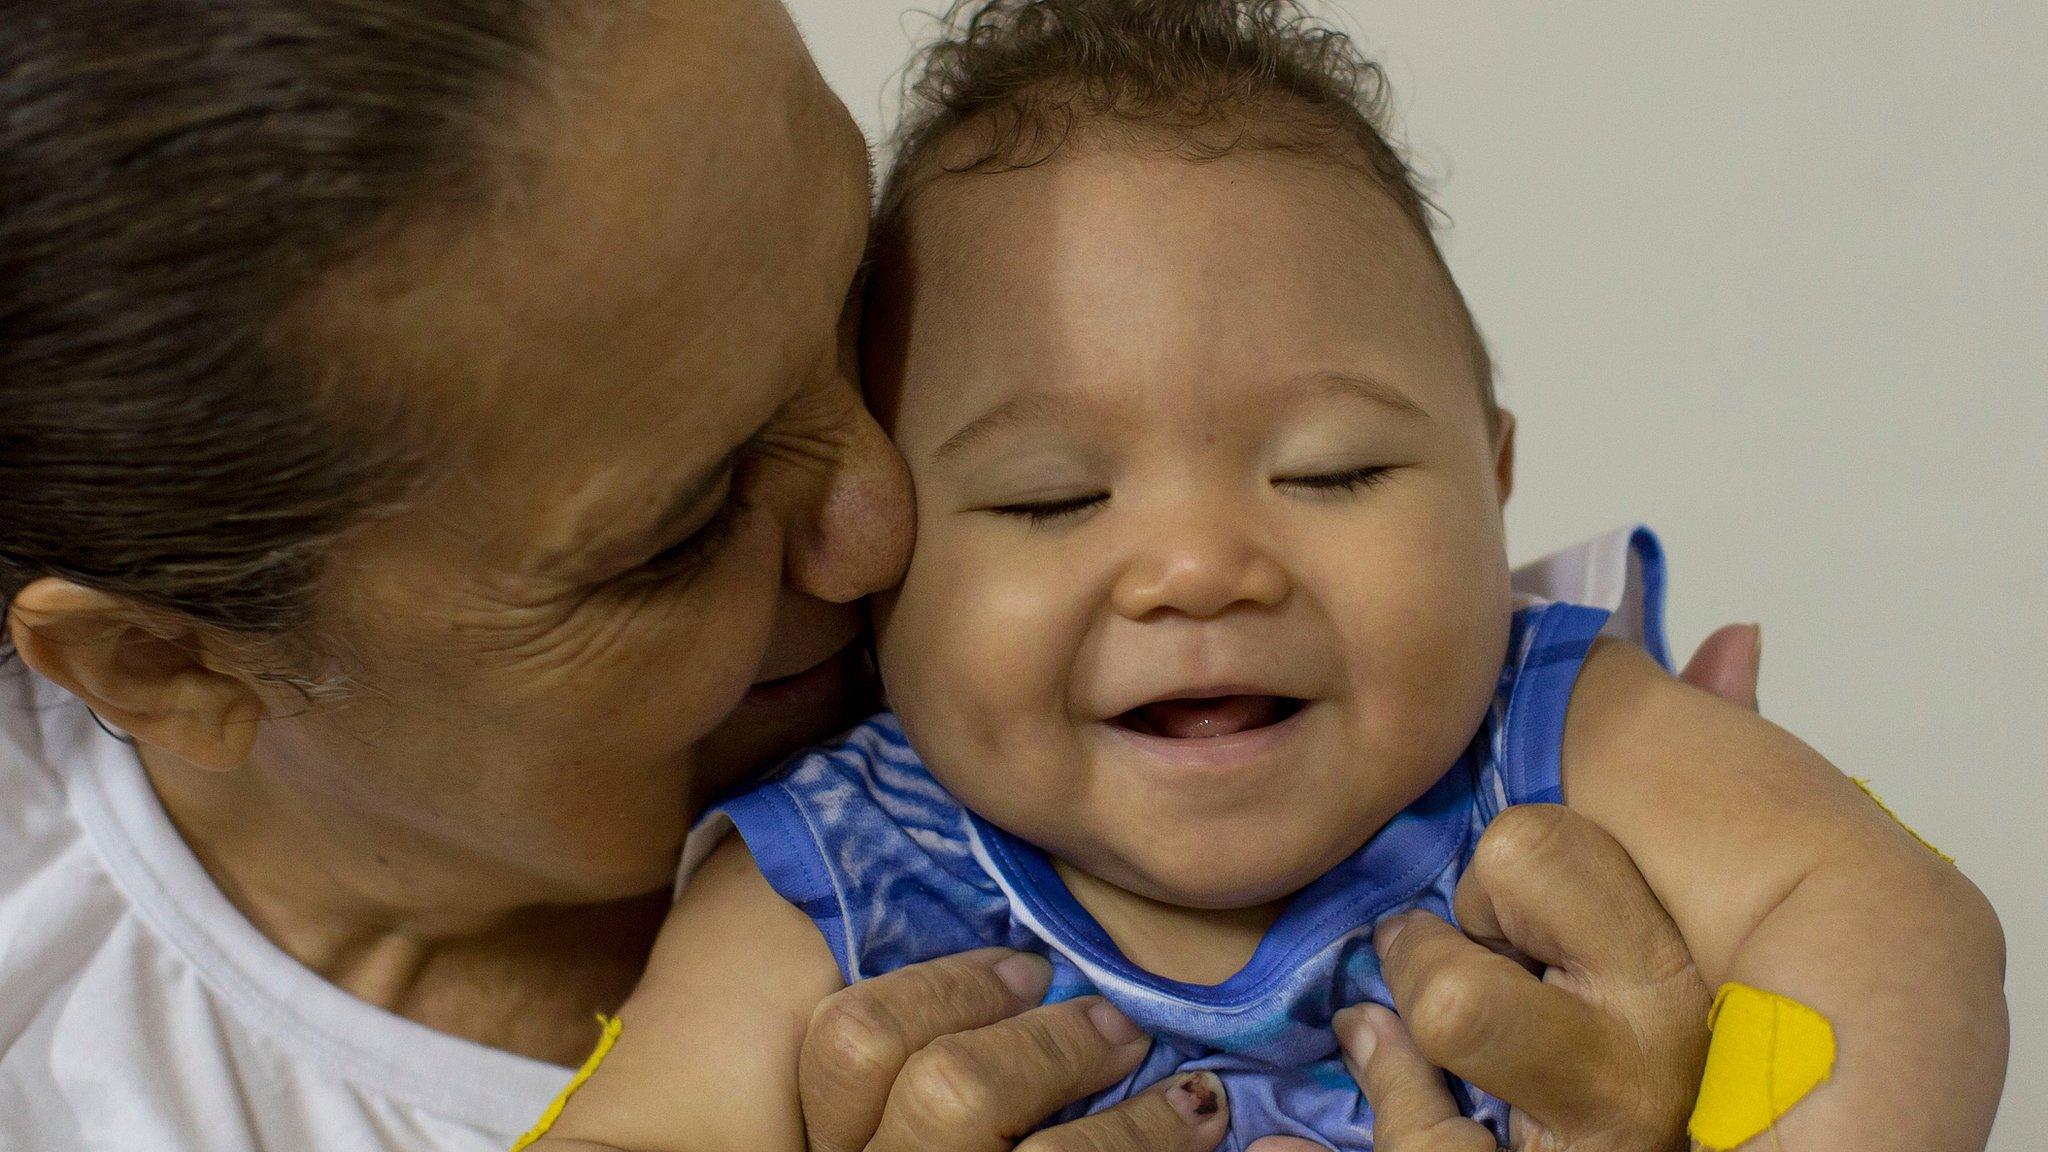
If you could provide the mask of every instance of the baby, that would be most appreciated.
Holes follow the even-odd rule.
[[[1509,804],[1563,802],[1624,844],[1674,919],[1710,987],[1735,982],[1800,1002],[1832,1024],[1831,1078],[1779,1121],[1786,1142],[1811,1148],[1980,1147],[1997,1097],[1981,1050],[2002,1028],[1996,929],[1969,886],[1812,751],[1761,719],[1680,684],[1595,605],[1531,600],[1513,591],[1503,538],[1515,424],[1494,402],[1485,348],[1432,240],[1425,201],[1376,126],[1377,73],[1340,38],[1255,0],[995,0],[931,53],[883,205],[863,349],[871,402],[911,466],[918,501],[917,546],[903,587],[876,604],[879,663],[893,708],[715,810],[691,841],[677,931],[625,1013],[689,1043],[617,1053],[598,1076],[691,1086],[674,1114],[620,1128],[572,1105],[556,1135],[617,1142],[669,1130],[669,1148],[801,1150],[795,1050],[813,1006],[845,982],[978,945],[1031,949],[1053,960],[1052,999],[1103,994],[1154,1038],[1142,1065],[1075,1111],[1098,1110],[1170,1077],[1213,1072],[1231,1101],[1231,1149],[1273,1133],[1370,1150],[1370,1111],[1337,1056],[1330,1016],[1349,1003],[1390,1000],[1370,941],[1375,923],[1413,907],[1443,914],[1480,831]],[[1460,1084],[1463,1106],[1507,1141],[1507,1105]],[[1637,591],[1644,640],[1661,659],[1657,598]],[[1646,535],[1612,543],[1653,563]]]

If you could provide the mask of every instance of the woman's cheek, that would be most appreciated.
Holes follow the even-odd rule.
[[[590,644],[576,681],[586,685],[610,679],[617,701],[632,701],[663,727],[682,726],[692,738],[710,732],[733,710],[756,679],[774,632],[777,607],[781,594],[779,547],[768,525],[738,534],[696,574],[646,586],[607,608],[612,617],[604,623],[610,642]]]

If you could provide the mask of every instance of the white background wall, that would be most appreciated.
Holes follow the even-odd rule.
[[[1955,857],[1999,907],[2009,939],[2014,1058],[1994,1150],[2033,1149],[2048,1121],[2048,494],[2048,3],[2012,0],[1956,5],[1880,0],[1685,4],[1347,0],[1322,6],[1389,68],[1407,138],[1453,220],[1447,253],[1502,366],[1502,399],[1521,416],[1519,481],[1509,520],[1518,559],[1639,519],[1661,530],[1673,561],[1672,640],[1684,652],[1718,622],[1756,619],[1765,626],[1764,710],[1880,791],[1908,821]],[[791,0],[825,72],[872,135],[886,123],[898,68],[928,20],[904,14],[911,0]]]

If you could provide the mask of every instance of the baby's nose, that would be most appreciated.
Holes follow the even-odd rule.
[[[1120,573],[1111,597],[1117,613],[1137,621],[1168,612],[1207,619],[1237,607],[1272,607],[1282,602],[1291,590],[1287,570],[1247,535],[1224,526],[1180,522],[1162,525],[1149,545],[1131,556]]]

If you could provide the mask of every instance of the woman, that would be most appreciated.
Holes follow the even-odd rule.
[[[898,578],[910,535],[905,480],[849,377],[845,308],[866,234],[865,146],[774,0],[347,0],[238,0],[195,7],[140,0],[42,0],[6,9],[0,81],[0,592],[17,658],[0,694],[0,1130],[35,1147],[494,1148],[519,1133],[592,1044],[591,1014],[619,1005],[646,961],[684,830],[707,799],[785,751],[855,716],[862,693],[858,599]],[[1517,1014],[1534,981],[1453,932],[1407,933],[1388,965],[1417,1035],[1384,1037],[1368,1070],[1387,1141],[1426,1149],[1441,1095],[1423,1056],[1516,1100],[1582,1150],[1641,1146],[1672,1135],[1698,1071],[1701,992],[1685,965],[1652,970],[1674,937],[1624,856],[1581,824],[1500,848],[1491,901],[1524,923],[1589,945],[1583,1014],[1507,1038],[1472,1024]],[[1076,1004],[1030,1009],[1030,965],[974,953],[847,989],[819,1014],[804,1061],[807,1124],[819,1149],[881,1148],[966,1076],[1053,1108],[1087,1091],[1107,1055]],[[1187,1120],[1153,1097],[1037,1138],[1046,1147],[1197,1148]],[[917,1147],[1006,1147],[971,1114],[921,1129]],[[1540,880],[1566,868],[1607,906],[1587,909]]]

